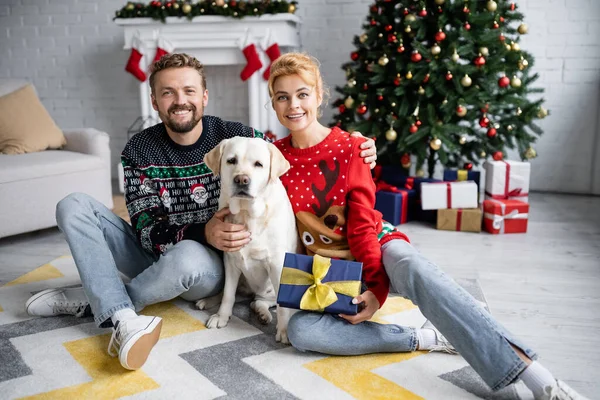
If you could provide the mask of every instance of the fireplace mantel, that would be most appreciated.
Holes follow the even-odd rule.
[[[260,48],[261,43],[266,45],[269,38],[278,44],[283,53],[301,48],[299,30],[301,19],[293,14],[274,14],[257,17],[246,17],[239,19],[217,16],[203,16],[195,17],[191,20],[175,17],[168,17],[165,23],[148,18],[115,19],[115,23],[124,27],[124,49],[131,49],[133,38],[138,35],[148,51],[146,65],[152,60],[156,51],[158,38],[162,37],[173,44],[175,52],[184,52],[194,55],[205,65],[211,66],[228,65],[245,65],[246,62],[241,50],[244,44],[253,43],[257,45],[264,69],[254,74],[248,79],[249,109],[249,125],[257,129],[264,131],[270,128],[280,138],[284,133],[270,107],[264,107],[268,102],[267,82],[262,78],[262,72],[269,64],[269,60]],[[140,94],[141,116],[146,120],[149,116],[157,120],[157,115],[151,106],[148,83],[140,83]]]

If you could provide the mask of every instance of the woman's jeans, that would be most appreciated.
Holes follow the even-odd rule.
[[[60,201],[57,206],[56,217],[59,228],[65,235],[76,265],[97,326],[106,326],[105,322],[117,311],[126,308],[131,308],[139,311],[148,305],[172,299],[179,296],[187,300],[193,301],[217,294],[223,289],[224,273],[222,258],[213,250],[197,242],[183,239],[157,258],[145,251],[138,242],[133,228],[126,222],[90,196],[76,192]],[[131,280],[124,284],[120,273]]]
[[[425,258],[407,242],[402,240],[393,240],[382,246],[383,263],[391,282],[391,289],[415,303],[424,315],[451,343],[473,368],[493,390],[501,389],[512,382],[526,368],[526,364],[510,345],[520,348],[531,360],[536,358],[534,352],[519,342],[508,332],[467,292],[435,265]],[[417,344],[415,329],[396,325],[367,322],[353,325],[336,316],[303,311],[295,314],[290,321],[287,333],[291,343],[296,349],[336,355],[354,355],[383,352],[402,352],[415,351]]]

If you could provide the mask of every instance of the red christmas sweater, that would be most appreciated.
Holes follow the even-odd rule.
[[[393,226],[382,219],[382,214],[374,209],[375,201],[375,187],[369,167],[360,156],[360,145],[365,139],[352,137],[335,126],[323,141],[315,146],[304,149],[293,148],[291,144],[291,135],[274,143],[291,165],[289,171],[280,178],[286,189],[296,217],[298,231],[309,255],[317,254],[327,257],[359,261],[363,263],[363,280],[369,290],[373,292],[382,306],[385,301],[389,291],[389,280],[382,263],[381,245],[393,239],[401,239],[409,241],[406,235],[396,230]]]

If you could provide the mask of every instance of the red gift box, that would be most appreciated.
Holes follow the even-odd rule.
[[[489,199],[483,201],[484,217],[484,230],[492,234],[509,233],[524,233],[527,231],[529,204],[522,201],[510,199],[504,200]]]

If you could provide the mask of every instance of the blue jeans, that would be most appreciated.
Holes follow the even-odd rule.
[[[90,302],[91,309],[97,326],[106,326],[105,322],[117,311],[126,308],[131,308],[139,311],[148,305],[172,299],[178,296],[193,301],[220,293],[224,283],[223,259],[213,250],[197,242],[189,240],[181,241],[158,257],[145,251],[138,242],[134,230],[130,225],[99,202],[85,194],[77,193],[68,196],[58,203],[56,213],[57,225],[65,235],[80,276],[84,290]],[[119,273],[130,279],[125,284]]]
[[[516,353],[511,344],[520,349],[531,359],[538,358],[534,352],[520,343],[484,310],[473,297],[435,265],[429,261],[407,242],[400,240],[393,240],[382,246],[383,263],[391,282],[391,290],[409,299],[418,306],[420,310],[451,343],[472,367],[493,390],[498,390],[513,382],[526,367],[526,363]],[[406,352],[415,350],[417,343],[413,328],[367,322],[353,325],[336,316],[303,311],[297,313],[291,318],[288,328],[288,336],[292,345],[301,351],[314,351],[326,354],[341,355],[353,355],[386,352]]]

